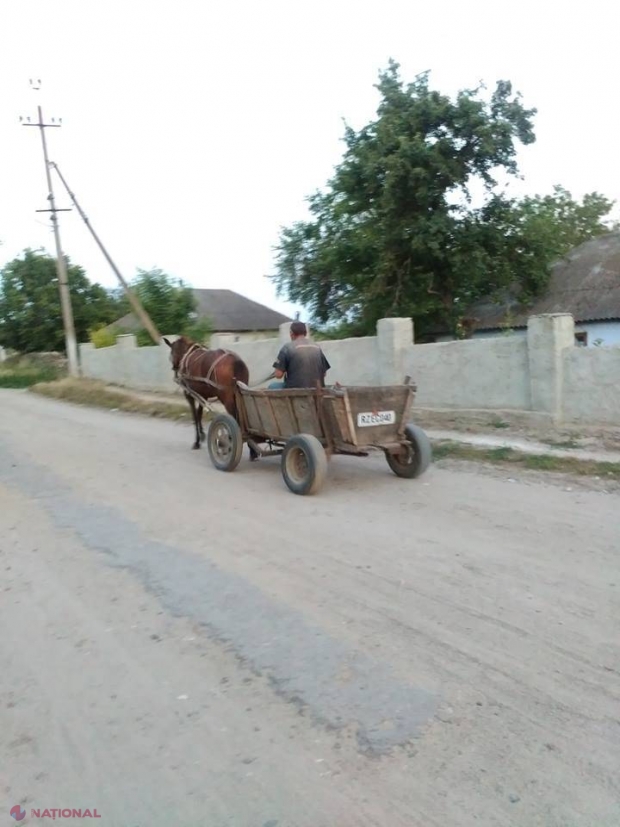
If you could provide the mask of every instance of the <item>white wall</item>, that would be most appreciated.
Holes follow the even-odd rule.
[[[460,408],[500,408],[526,410],[530,407],[530,391],[527,342],[525,337],[502,337],[489,340],[468,340],[431,344],[415,345],[409,348],[406,358],[406,372],[411,375],[418,387],[416,403],[423,407]]]
[[[620,346],[613,347],[575,347],[564,351],[563,414],[566,421],[620,425]]]
[[[560,421],[620,425],[620,347],[579,347],[575,345],[573,318],[568,314],[546,314],[530,318],[526,336],[502,336],[432,344],[414,345],[411,319],[381,319],[374,337],[320,342],[332,367],[327,376],[328,385],[338,381],[344,385],[387,385],[402,382],[406,373],[411,376],[418,388],[415,404],[420,407],[436,408],[534,411]],[[172,391],[178,389],[173,381],[167,345],[137,348],[134,335],[122,336],[114,347],[96,349],[90,344],[80,346],[81,365],[84,376],[146,390]],[[267,340],[234,343],[231,336],[213,336],[211,346],[234,350],[248,365],[251,385],[263,383],[272,371],[273,363],[282,344],[289,340],[287,324],[282,326],[279,337]]]
[[[326,377],[326,383],[332,384],[338,381],[342,384],[367,386],[382,384],[382,380],[378,354],[377,337],[364,337],[364,338],[319,342],[331,367]]]

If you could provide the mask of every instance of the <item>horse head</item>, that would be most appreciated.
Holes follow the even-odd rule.
[[[178,372],[182,359],[189,350],[195,343],[186,336],[181,336],[172,343],[165,337],[163,337],[163,341],[167,344],[170,349],[170,359],[173,370],[175,374]]]

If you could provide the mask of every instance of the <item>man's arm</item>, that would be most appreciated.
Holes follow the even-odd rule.
[[[279,352],[276,360],[273,364],[274,370],[274,374],[277,379],[281,379],[285,374],[287,372],[289,360],[287,349],[285,345]]]

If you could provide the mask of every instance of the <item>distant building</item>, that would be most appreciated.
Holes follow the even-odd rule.
[[[574,249],[553,266],[548,286],[545,292],[525,309],[508,290],[500,300],[481,300],[470,308],[467,314],[472,339],[500,335],[508,329],[524,335],[526,331],[528,317],[532,315],[555,313],[571,313],[575,322],[577,343],[584,346],[601,345],[620,345],[620,233],[614,232],[585,242]],[[437,335],[434,341],[447,341],[455,337],[447,335]]]
[[[196,300],[196,320],[206,319],[211,323],[213,333],[233,335],[236,342],[250,341],[263,338],[274,338],[278,336],[280,324],[293,321],[289,317],[230,290],[224,289],[192,289]],[[135,333],[143,326],[132,312],[107,327],[122,333]],[[178,331],[159,331],[163,334],[174,334]]]

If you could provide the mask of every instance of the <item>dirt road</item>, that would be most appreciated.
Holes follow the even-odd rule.
[[[399,480],[381,458],[333,460],[328,484],[317,498],[294,497],[284,486],[277,459],[246,461],[231,475],[213,470],[206,451],[192,452],[192,427],[63,405],[22,392],[1,391],[0,398],[0,787],[7,824],[11,807],[20,803],[28,815],[22,824],[53,822],[31,817],[31,809],[96,808],[101,820],[71,820],[117,827],[158,827],[177,823],[211,827],[616,827],[620,822],[620,497],[616,494],[477,471],[432,468],[420,481]]]

